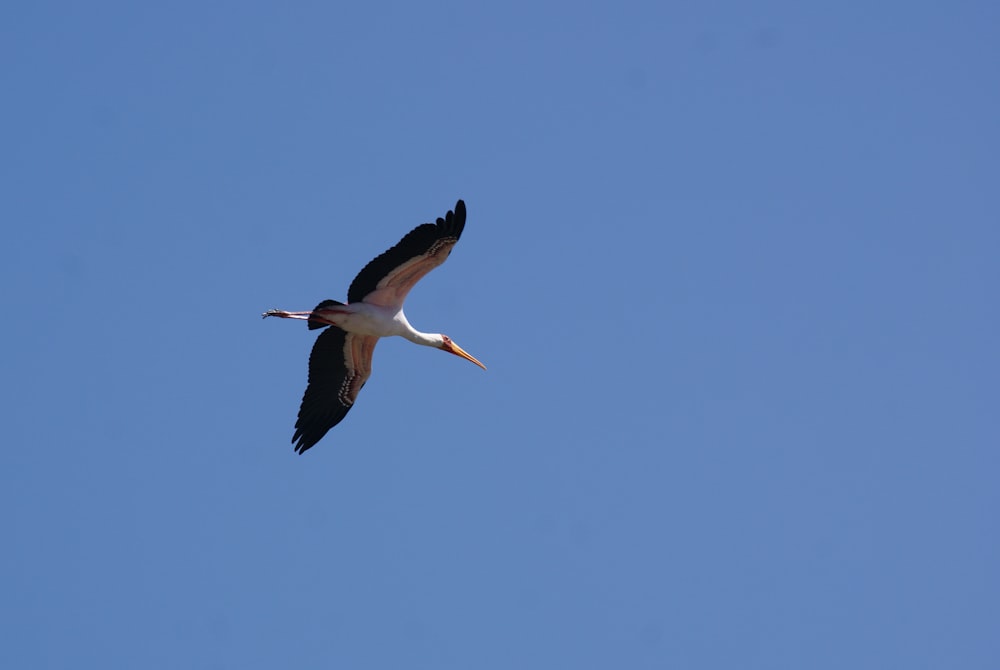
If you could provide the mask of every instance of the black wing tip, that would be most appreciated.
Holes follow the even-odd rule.
[[[459,226],[463,226],[465,222],[467,214],[464,200],[460,199],[456,203],[453,211],[449,211],[446,218],[454,221],[455,224]]]
[[[321,422],[314,420],[307,420],[300,416],[295,425],[295,431],[290,441],[294,446],[294,451],[300,455],[303,454],[322,440],[333,426],[340,422],[336,420],[326,427]]]
[[[444,218],[437,218],[436,222],[439,231],[443,231],[444,233],[454,235],[456,239],[460,237],[465,225],[467,214],[464,200],[460,199],[456,203],[454,210],[449,210]]]
[[[314,439],[308,438],[301,429],[298,429],[293,436],[291,441],[294,446],[294,451],[300,455],[304,454],[309,449],[317,444],[322,437],[322,435],[318,438]]]

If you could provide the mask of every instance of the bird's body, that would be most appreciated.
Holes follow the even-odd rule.
[[[414,329],[407,320],[402,307],[387,307],[363,302],[333,306],[315,310],[309,313],[317,322],[336,326],[350,333],[378,337],[400,336],[419,344],[430,344],[426,339],[428,335]]]
[[[403,303],[412,286],[428,272],[445,261],[464,229],[466,214],[464,202],[459,199],[454,210],[433,224],[424,224],[411,231],[396,245],[373,260],[357,275],[348,292],[348,304],[326,299],[309,312],[267,311],[263,316],[306,320],[310,329],[325,328],[314,344],[309,363],[309,382],[303,398],[292,442],[296,444],[296,451],[302,453],[318,442],[326,432],[344,418],[370,375],[372,355],[378,338],[398,335],[416,344],[435,347],[464,358],[485,369],[480,362],[460,348],[447,335],[419,332],[410,325],[403,311]]]

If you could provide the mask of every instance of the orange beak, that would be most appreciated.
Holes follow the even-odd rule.
[[[463,358],[475,364],[485,370],[488,369],[481,362],[453,342],[448,342],[442,348],[443,350]]]

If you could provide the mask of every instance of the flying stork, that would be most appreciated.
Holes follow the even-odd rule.
[[[292,442],[300,455],[312,447],[333,427],[344,419],[370,375],[373,350],[380,337],[399,336],[417,344],[434,347],[461,357],[486,370],[483,364],[456,344],[446,335],[419,332],[410,325],[403,311],[403,303],[412,287],[424,276],[447,259],[462,233],[466,220],[466,208],[463,200],[458,200],[454,209],[435,222],[422,224],[403,237],[400,242],[371,261],[361,270],[350,285],[347,304],[327,299],[308,312],[292,312],[274,309],[264,312],[262,316],[307,320],[309,330],[327,328],[316,339],[309,358],[308,382],[299,411]]]

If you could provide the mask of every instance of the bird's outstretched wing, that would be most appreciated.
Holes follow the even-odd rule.
[[[330,326],[318,336],[311,352],[309,362],[308,385],[301,404],[292,440],[298,453],[303,453],[317,443],[330,429],[341,421],[352,407],[359,392],[371,374],[372,353],[379,338],[346,332],[338,327]]]
[[[368,263],[354,279],[348,292],[348,303],[363,302],[389,307],[400,307],[412,287],[427,273],[444,262],[461,236],[466,220],[466,209],[463,200],[458,200],[454,209],[434,223],[422,224],[411,231],[397,244]]]

